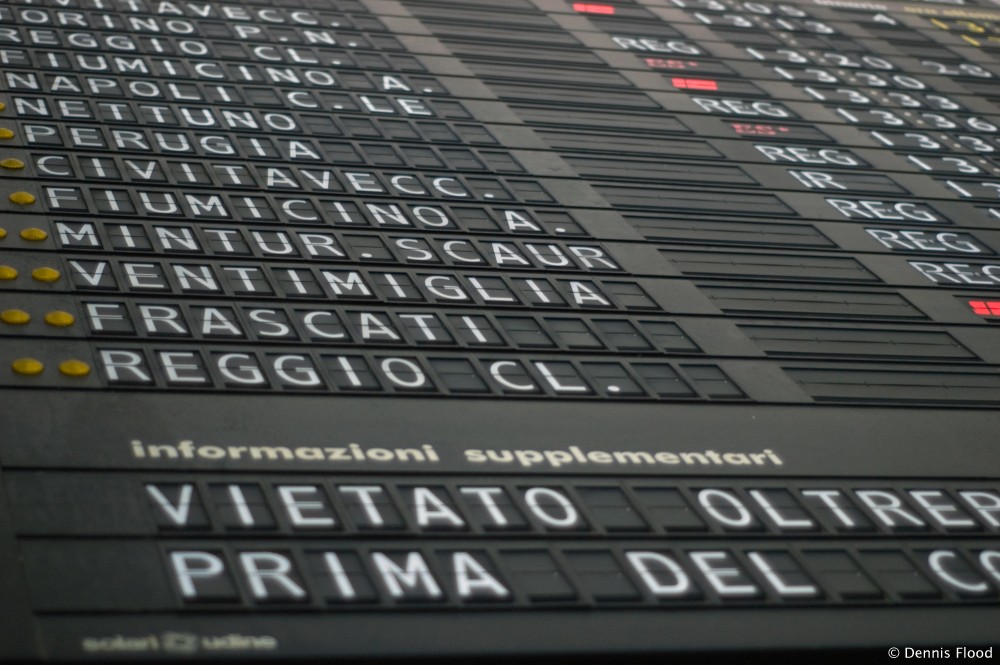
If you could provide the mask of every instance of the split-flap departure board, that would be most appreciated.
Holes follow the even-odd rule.
[[[1000,628],[1000,7],[986,1],[540,0],[5,0],[0,18],[0,659],[46,661],[534,656],[626,656],[820,648],[882,655],[889,647],[986,656]]]

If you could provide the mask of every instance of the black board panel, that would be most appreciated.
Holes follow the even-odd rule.
[[[0,662],[771,662],[824,658],[990,660],[1000,623],[1000,208],[999,7],[989,0],[896,3],[712,0],[337,0],[158,2],[150,0],[13,0],[0,8]]]

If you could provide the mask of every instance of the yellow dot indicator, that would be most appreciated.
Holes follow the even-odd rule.
[[[0,228],[0,240],[6,238],[7,234],[7,233],[6,229]]]
[[[4,111],[6,108],[6,103],[2,102],[0,102],[0,112]]]
[[[90,373],[91,369],[90,365],[80,360],[71,359],[60,363],[59,368],[60,373],[67,376],[74,377],[82,377],[87,375]]]
[[[4,265],[0,265],[0,281],[8,281],[16,279],[18,276],[18,272],[15,268],[8,266]]]
[[[31,227],[33,228],[26,228],[20,232],[20,237],[25,240],[30,241],[42,241],[48,238],[48,233],[42,229]]]
[[[20,205],[28,205],[32,204],[36,201],[36,197],[30,193],[21,191],[19,192],[15,192],[9,195],[9,200],[14,203]]]
[[[17,309],[10,309],[0,312],[0,321],[10,325],[22,325],[28,323],[31,318],[27,312]]]
[[[3,140],[14,138],[15,135],[14,132],[7,128],[0,128],[0,139],[5,139]]]
[[[14,360],[11,366],[12,370],[17,374],[28,376],[38,375],[44,371],[44,365],[39,361],[32,358],[19,358],[21,359]]]
[[[5,168],[3,169],[17,170],[25,168],[25,163],[19,159],[13,158],[7,158],[0,161],[0,167]]]
[[[61,275],[59,271],[49,267],[41,267],[33,270],[31,274],[33,278],[38,281],[51,283],[59,280]]]
[[[75,317],[68,312],[56,310],[47,313],[44,320],[49,325],[57,327],[67,327],[73,325],[75,322]]]

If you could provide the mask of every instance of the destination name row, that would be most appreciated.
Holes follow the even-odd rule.
[[[181,38],[234,40],[269,43],[341,45],[350,48],[404,50],[396,38],[386,32],[381,21],[375,17],[333,15],[321,16],[310,11],[282,12],[278,7],[256,11],[259,21],[146,16],[127,13],[64,11],[51,11],[38,7],[13,10],[6,6],[0,9],[0,28],[5,39],[13,43],[56,46],[71,45],[74,40],[96,39],[106,44],[127,43],[136,35],[172,36]],[[262,13],[280,21],[260,18]],[[120,37],[124,38],[123,42],[109,41]]]
[[[88,125],[19,124],[29,151],[17,154],[24,162],[9,176],[52,180],[109,181],[253,189],[309,189],[323,191],[371,191],[370,183],[348,171],[355,167],[420,168],[422,172],[460,172],[534,175],[549,178],[565,177],[565,166],[552,161],[548,146],[523,132],[497,132],[515,152],[480,148],[326,139],[341,132],[304,131],[297,120],[312,121],[310,116],[271,112],[258,119],[269,125],[279,124],[286,130],[262,136],[229,133],[229,129],[262,128],[255,113],[226,110],[220,114],[229,126],[224,127],[210,110],[181,107],[182,117],[208,119],[206,123],[224,134],[176,131],[176,123],[163,123],[172,130],[110,128]],[[928,155],[900,157],[862,149],[870,159],[890,168],[875,168],[850,149],[771,144],[744,144],[732,141],[684,139],[647,139],[646,147],[632,146],[635,141],[621,137],[537,130],[537,136],[555,145],[563,161],[582,176],[593,179],[661,182],[665,184],[701,182],[710,186],[785,188],[907,195],[919,190],[925,198],[997,198],[1000,180],[992,186],[987,178],[1000,175],[1000,167],[983,158]],[[918,141],[924,150],[946,148],[926,133],[872,132],[885,146]],[[955,176],[935,179],[944,186],[936,189],[927,178],[904,174],[908,171]],[[751,174],[744,166],[730,164],[741,157],[756,163]],[[489,129],[470,130],[458,125],[457,130],[489,138]],[[252,163],[223,161],[239,154],[247,155]],[[168,107],[140,107],[144,112],[171,112]],[[210,162],[191,158],[193,153],[206,155]],[[111,150],[136,157],[101,154]],[[170,161],[149,154],[172,156]],[[72,154],[57,149],[71,146]],[[326,169],[336,165],[339,174]]]
[[[808,219],[947,224],[958,218],[971,227],[983,225],[994,213],[985,206],[971,218],[975,208],[954,199],[992,201],[1000,198],[1000,180],[937,178],[938,184],[920,175],[896,175],[897,179],[932,190],[936,198],[916,197],[884,175],[858,175],[814,169],[763,168],[762,173],[799,185],[802,190],[760,192],[762,185],[745,170],[729,165],[698,165],[698,171],[716,176],[718,192],[692,187],[691,164],[566,156],[566,161],[593,181],[589,186],[573,178],[541,176],[531,180],[516,177],[353,167],[327,168],[317,159],[309,167],[218,163],[219,168],[188,160],[158,171],[156,160],[134,160],[123,167],[126,175],[145,183],[145,177],[181,179],[187,191],[160,187],[158,182],[122,188],[98,179],[107,162],[92,162],[97,180],[65,182],[65,176],[52,176],[52,183],[9,180],[7,188],[19,185],[23,200],[6,209],[63,215],[88,214],[168,219],[239,220],[257,223],[336,224],[351,213],[343,200],[301,193],[315,191],[357,196],[483,203],[560,204],[576,208],[607,206],[593,195],[595,191],[615,208],[687,211],[694,214],[724,214],[736,207],[746,215]],[[233,193],[191,187],[190,179],[210,173],[226,188],[233,183]],[[645,166],[657,175],[652,187],[626,175],[622,169]],[[223,136],[203,136],[202,145],[225,150],[230,158],[236,146]],[[264,152],[274,147],[273,141],[249,136],[239,146]],[[70,161],[52,153],[42,168],[64,174]],[[522,152],[517,156],[531,167],[545,163],[544,157]],[[291,141],[294,150],[309,149],[305,142]],[[559,172],[550,163],[545,172]],[[183,144],[187,137],[174,134]],[[846,191],[849,185],[861,192]]]
[[[87,328],[67,330],[62,337],[93,338],[201,339],[207,341],[251,341],[258,344],[306,342],[313,345],[344,345],[487,349],[603,351],[702,355],[702,351],[673,319],[554,315],[544,316],[521,313],[492,313],[480,310],[450,312],[380,308],[284,307],[216,302],[185,303],[157,300],[138,302],[107,298],[88,298],[78,303],[59,302],[59,311],[68,311]],[[27,329],[3,328],[2,333],[30,334]],[[49,301],[55,310],[55,301],[32,299],[30,310]],[[899,329],[886,333],[905,336]]]
[[[758,280],[749,285],[762,288],[761,282],[790,282],[794,285],[816,285],[833,294],[836,285],[880,294],[886,290],[873,287],[948,289],[996,289],[1000,279],[1000,264],[977,261],[910,261],[890,255],[842,257],[662,250],[649,250],[633,245],[634,259],[651,261],[643,272],[656,278],[595,277],[591,275],[553,275],[455,270],[421,270],[310,264],[152,259],[143,257],[136,260],[90,255],[56,256],[34,252],[9,252],[3,257],[6,288],[10,293],[109,293],[296,300],[303,301],[416,304],[603,311],[665,311],[704,313],[705,303],[691,301],[689,281]]]
[[[139,220],[122,220],[117,223],[98,219],[80,220],[57,218],[50,221],[41,215],[12,215],[3,226],[9,235],[3,249],[36,249],[97,250],[165,254],[194,252],[212,256],[257,256],[261,258],[281,254],[292,257],[318,257],[328,251],[317,248],[321,245],[338,246],[339,230],[326,238],[314,222],[286,220],[288,226],[269,228],[265,225],[183,225],[166,221],[155,223]],[[582,223],[588,216],[586,211],[514,207],[392,203],[360,199],[341,202],[331,210],[338,213],[336,218],[325,218],[327,227],[341,227],[341,231],[377,229],[383,231],[535,236],[574,238],[589,237],[600,229],[599,222]],[[910,243],[923,238],[927,250],[946,247],[947,235],[934,240],[934,232],[914,232]],[[979,241],[962,236],[953,240],[971,241],[975,247],[965,247],[971,253],[992,253]],[[357,259],[368,250],[358,245]],[[21,243],[12,236],[16,231],[25,242]],[[371,247],[384,247],[384,243],[377,242]],[[270,251],[267,244],[277,242]],[[898,242],[905,243],[902,237],[896,236]],[[960,251],[958,245],[949,249]]]
[[[630,352],[625,356],[552,354],[523,356],[485,349],[475,354],[393,349],[371,350],[310,345],[252,347],[203,341],[163,340],[141,344],[112,340],[85,342],[68,339],[41,342],[37,339],[6,337],[1,361],[13,371],[0,377],[2,385],[21,388],[126,389],[148,391],[297,394],[392,395],[417,397],[693,401],[705,400],[736,401],[752,399],[759,403],[892,404],[995,408],[1000,401],[1000,377],[995,368],[968,362],[975,357],[943,358],[931,363],[868,362],[830,357],[807,361],[748,359],[725,359],[713,364],[697,357],[664,363],[661,353],[647,357]],[[997,354],[984,345],[986,356]],[[879,342],[877,332],[869,341]]]
[[[20,249],[38,250],[55,246],[68,251],[94,250],[102,255],[109,253],[181,257],[258,258],[256,265],[194,263],[187,260],[153,264],[131,261],[109,262],[85,257],[68,258],[68,272],[75,288],[85,290],[115,290],[121,284],[128,291],[169,291],[167,275],[173,275],[184,293],[222,292],[225,281],[236,295],[252,293],[275,294],[267,274],[281,281],[289,273],[273,263],[297,259],[319,264],[328,282],[338,284],[333,296],[362,297],[373,295],[362,273],[339,273],[326,267],[332,264],[387,264],[468,268],[475,266],[512,270],[621,273],[667,277],[676,271],[691,276],[745,276],[827,282],[877,282],[879,274],[902,284],[908,281],[885,271],[902,263],[871,256],[878,243],[891,252],[921,253],[938,257],[957,256],[961,261],[942,262],[910,261],[909,265],[934,283],[989,285],[996,282],[997,267],[990,263],[968,262],[968,255],[996,255],[972,234],[941,231],[866,228],[868,248],[850,250],[851,258],[826,256],[804,239],[794,255],[736,247],[730,252],[701,253],[683,246],[659,250],[659,257],[631,243],[581,244],[432,236],[428,238],[385,234],[200,227],[56,221],[56,243],[47,242],[47,232],[34,226],[21,231]],[[27,261],[50,262],[48,253],[32,256],[10,255],[8,262],[15,271]],[[767,230],[779,236],[793,229],[777,225]],[[426,279],[443,291],[448,280]],[[299,287],[298,296],[314,293],[314,289]],[[647,227],[652,236],[659,234],[655,225]],[[301,285],[310,282],[304,275],[297,277]],[[726,230],[738,235],[731,222]],[[814,240],[826,238],[814,230]],[[15,273],[7,276],[8,282],[18,279]],[[5,242],[5,250],[16,248]],[[633,218],[637,225],[645,220]]]
[[[6,325],[0,328],[0,336],[30,338],[200,341],[276,345],[302,344],[329,347],[401,348],[540,351],[586,353],[632,353],[698,357],[710,352],[713,358],[753,358],[768,357],[835,359],[873,359],[882,362],[1000,362],[1000,355],[986,333],[974,326],[970,308],[1000,307],[966,298],[965,318],[936,316],[936,327],[917,321],[889,325],[858,320],[851,325],[721,317],[716,312],[672,317],[550,314],[541,315],[524,312],[470,310],[444,311],[404,308],[332,306],[282,306],[269,303],[240,303],[200,300],[187,302],[159,298],[129,299],[90,296],[82,299],[55,294],[33,294],[29,300],[14,292],[0,299]]]
[[[108,189],[56,181],[53,186],[7,180],[5,184],[9,191],[16,182],[22,192],[33,197],[30,202],[7,208],[28,213],[49,211],[58,214],[136,215],[153,217],[216,220],[236,220],[259,223],[329,224],[349,216],[357,207],[343,200],[299,194],[298,198],[285,198],[258,187],[243,195],[211,192],[188,193],[172,188],[120,188]],[[276,188],[281,182],[293,193],[307,184],[316,191],[341,192],[350,195],[508,204],[513,202],[533,204],[555,203],[542,181],[505,177],[393,171],[358,169],[328,169],[317,164],[317,169],[266,167]],[[238,165],[227,171],[232,177],[240,177],[243,168]],[[42,204],[43,210],[30,207],[38,203]],[[430,217],[441,217],[428,209]],[[250,144],[264,145],[251,138]]]
[[[71,60],[65,52],[40,52],[0,49],[0,63],[16,68],[30,52],[35,58],[44,57],[47,62],[41,71],[10,69],[5,71],[4,86],[8,91],[30,90],[55,94],[110,96],[131,96],[137,98],[164,98],[172,94],[177,102],[196,93],[191,91],[190,85],[200,80],[220,84],[280,86],[300,86],[311,90],[344,90],[354,92],[430,95],[449,95],[447,91],[436,78],[403,73],[376,73],[339,71],[329,68],[313,68],[294,65],[270,66],[203,61],[131,58],[115,55],[109,60],[103,55],[78,54]],[[111,79],[99,77],[100,72],[124,77]],[[69,73],[76,68],[88,73],[81,75]],[[168,85],[174,78],[184,82]]]
[[[578,212],[585,225],[578,225],[571,214],[519,209],[497,210],[458,207],[442,209],[415,205],[416,218],[406,214],[407,207],[370,203],[361,207],[373,216],[371,222],[357,214],[354,232],[371,224],[383,233],[352,232],[348,229],[322,230],[315,228],[221,225],[199,225],[133,220],[114,221],[57,219],[49,221],[36,216],[20,216],[5,223],[4,250],[61,250],[124,254],[236,258],[373,261],[433,265],[521,267],[540,269],[621,270],[611,254],[630,252],[620,241],[654,242],[679,246],[704,245],[742,249],[788,249],[859,254],[890,253],[961,257],[997,255],[1000,239],[997,231],[849,225],[825,223],[807,225],[779,220],[766,225],[750,220],[707,220],[661,219],[633,214],[623,217],[636,232],[601,227],[619,219],[614,213],[591,217]],[[615,241],[598,245],[565,241],[500,241],[489,236],[499,233],[526,236],[587,237],[586,228]],[[427,236],[413,236],[414,232],[429,232]],[[455,233],[476,234],[466,238]]]
[[[432,357],[413,352],[369,354],[351,349],[326,352],[303,347],[255,349],[214,344],[149,346],[107,341],[98,345],[61,341],[43,350],[38,341],[6,339],[2,361],[7,364],[32,352],[40,366],[37,372],[0,376],[0,385],[39,388],[162,390],[197,392],[265,392],[269,393],[387,395],[554,399],[564,398],[703,401],[707,400],[742,401],[747,396],[720,367],[700,360],[685,365],[631,355],[624,357],[517,356],[489,354],[478,356],[440,352]],[[87,372],[45,370],[45,361],[61,366],[67,355],[88,367]]]
[[[942,222],[923,201],[963,199],[991,202],[1000,199],[1000,178],[991,181],[985,174],[978,177],[933,177],[921,174],[892,174],[771,165],[743,166],[682,160],[561,154],[564,163],[556,163],[545,153],[518,151],[514,154],[465,148],[438,148],[383,144],[320,143],[326,155],[336,151],[334,159],[324,159],[306,142],[237,137],[240,148],[267,150],[279,144],[310,165],[295,165],[295,160],[253,163],[194,159],[132,158],[90,154],[30,151],[8,183],[28,178],[42,192],[47,209],[61,214],[83,212],[161,216],[177,216],[183,201],[194,216],[221,219],[234,217],[222,196],[198,190],[213,189],[278,192],[328,192],[365,196],[373,195],[508,202],[523,193],[525,202],[552,203],[545,186],[567,179],[565,164],[591,182],[649,183],[662,186],[700,186],[793,192],[801,190],[850,195],[919,197],[920,203],[903,204],[913,215],[902,221]],[[226,195],[245,214],[251,208],[258,221],[277,221],[267,202],[250,205],[258,197]],[[866,217],[878,209],[849,199],[826,198],[829,204],[847,218]],[[309,201],[297,200],[290,208],[282,202],[282,212],[294,221],[318,221]],[[70,186],[91,183],[158,187],[172,184],[174,191],[155,189],[110,189]],[[533,186],[518,179],[463,176],[458,173],[523,175],[530,171],[539,179]],[[201,136],[202,143],[217,149],[235,149],[235,144],[222,136]],[[417,172],[393,172],[396,168],[413,169],[413,162],[426,167]],[[142,133],[116,130],[141,141]],[[943,164],[962,164],[965,160],[956,158]],[[375,154],[374,159],[363,159],[362,154]],[[162,141],[165,134],[152,133]]]
[[[400,265],[450,266],[467,268],[472,266],[549,271],[621,273],[626,272],[598,245],[563,244],[559,242],[495,241],[485,239],[397,237],[380,234],[354,235],[300,232],[291,235],[283,231],[244,231],[221,229],[206,229],[200,235],[209,239],[211,250],[205,251],[188,227],[176,229],[160,226],[158,240],[188,256],[256,257],[285,260],[296,258],[322,262],[368,263],[390,263]],[[141,254],[153,253],[149,244],[140,234],[133,235],[134,225],[119,225],[115,243]],[[76,225],[61,223],[60,229],[64,237],[97,239],[90,224]]]
[[[198,3],[136,0],[117,0],[112,8],[108,3],[86,8],[68,8],[65,3],[31,3],[7,5],[0,13],[0,23],[90,28],[116,28],[126,22],[126,16],[130,19],[128,31],[153,30],[163,22],[159,19],[144,19],[143,15],[169,17],[163,21],[187,18],[240,23],[287,24],[311,27],[330,27],[347,29],[384,30],[383,24],[373,15],[358,14],[350,16],[340,12],[319,12],[310,8],[292,9],[278,5],[259,7],[249,3],[240,5],[216,2],[202,2]]]
[[[111,9],[133,13],[144,13],[182,16],[186,13],[193,17],[218,18],[232,12],[244,11],[246,6],[251,6],[251,11],[256,11],[256,6],[279,7],[284,11],[311,9],[329,9],[329,3],[325,0],[250,0],[237,5],[223,1],[178,3],[174,0],[12,0],[11,4],[17,6],[23,5],[49,7],[60,9],[106,10]],[[337,5],[340,12],[365,15],[369,13],[360,0],[338,0]]]
[[[173,262],[156,260],[129,261],[113,258],[96,260],[93,256],[46,256],[43,267],[38,267],[39,256],[34,253],[12,253],[5,256],[4,277],[10,291],[34,290],[53,291],[164,293],[241,296],[289,299],[480,305],[484,306],[656,311],[661,308],[635,280],[624,279],[536,275],[507,275],[498,272],[472,273],[466,271],[420,272],[401,270],[382,270],[344,266],[326,268],[292,264],[285,266],[256,262],[246,264],[194,261]]]

